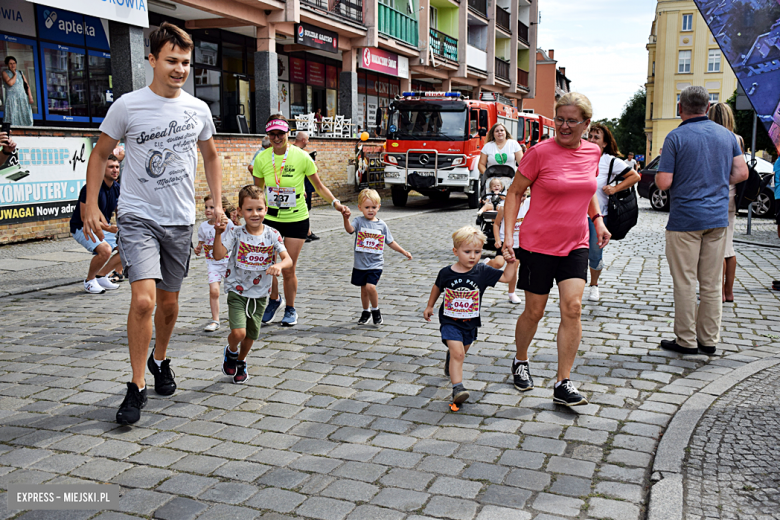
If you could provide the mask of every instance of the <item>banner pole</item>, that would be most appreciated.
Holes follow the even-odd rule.
[[[754,109],[753,126],[752,132],[751,155],[751,162],[754,166],[755,162],[755,154],[757,134],[757,114]]]

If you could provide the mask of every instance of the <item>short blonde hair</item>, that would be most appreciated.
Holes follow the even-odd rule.
[[[362,205],[365,200],[367,199],[377,204],[381,204],[381,198],[377,191],[373,189],[366,188],[361,191],[358,196],[358,204]]]
[[[496,177],[493,177],[489,182],[489,186],[488,184],[489,189],[492,188],[492,187],[494,183],[495,182],[499,183],[502,187],[503,189],[503,183],[500,178]]]
[[[555,104],[555,113],[557,117],[558,108],[565,106],[576,106],[580,111],[584,119],[591,119],[593,113],[593,109],[590,100],[583,94],[576,92],[570,92],[561,97]]]
[[[473,226],[466,226],[459,229],[452,234],[453,243],[453,247],[458,248],[463,244],[478,244],[483,246],[487,240],[486,235],[479,229]]]

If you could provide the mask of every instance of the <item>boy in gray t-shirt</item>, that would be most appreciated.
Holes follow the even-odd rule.
[[[345,230],[351,234],[355,234],[355,244],[354,263],[351,281],[353,285],[361,287],[361,301],[364,309],[358,322],[359,325],[365,324],[371,316],[375,325],[381,324],[383,320],[378,305],[378,295],[376,287],[381,276],[384,262],[383,253],[385,244],[412,260],[412,255],[401,247],[393,238],[386,223],[376,217],[381,205],[381,199],[377,191],[372,189],[363,189],[358,196],[358,207],[363,215],[355,218],[350,223],[348,215],[343,216]]]

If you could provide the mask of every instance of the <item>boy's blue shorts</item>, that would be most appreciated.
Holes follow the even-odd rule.
[[[460,342],[465,346],[471,345],[477,339],[478,329],[469,330],[465,330],[451,324],[442,324],[440,327],[442,342],[447,345],[446,341],[456,341]]]

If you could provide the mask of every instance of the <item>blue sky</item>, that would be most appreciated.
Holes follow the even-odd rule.
[[[572,89],[589,96],[594,108],[594,119],[619,117],[626,102],[646,82],[648,55],[646,48],[654,16],[656,0],[594,0],[590,2],[574,2],[570,0],[539,0],[541,22],[539,26],[538,47],[547,50],[553,48],[558,65],[566,68],[566,75],[572,82]]]

